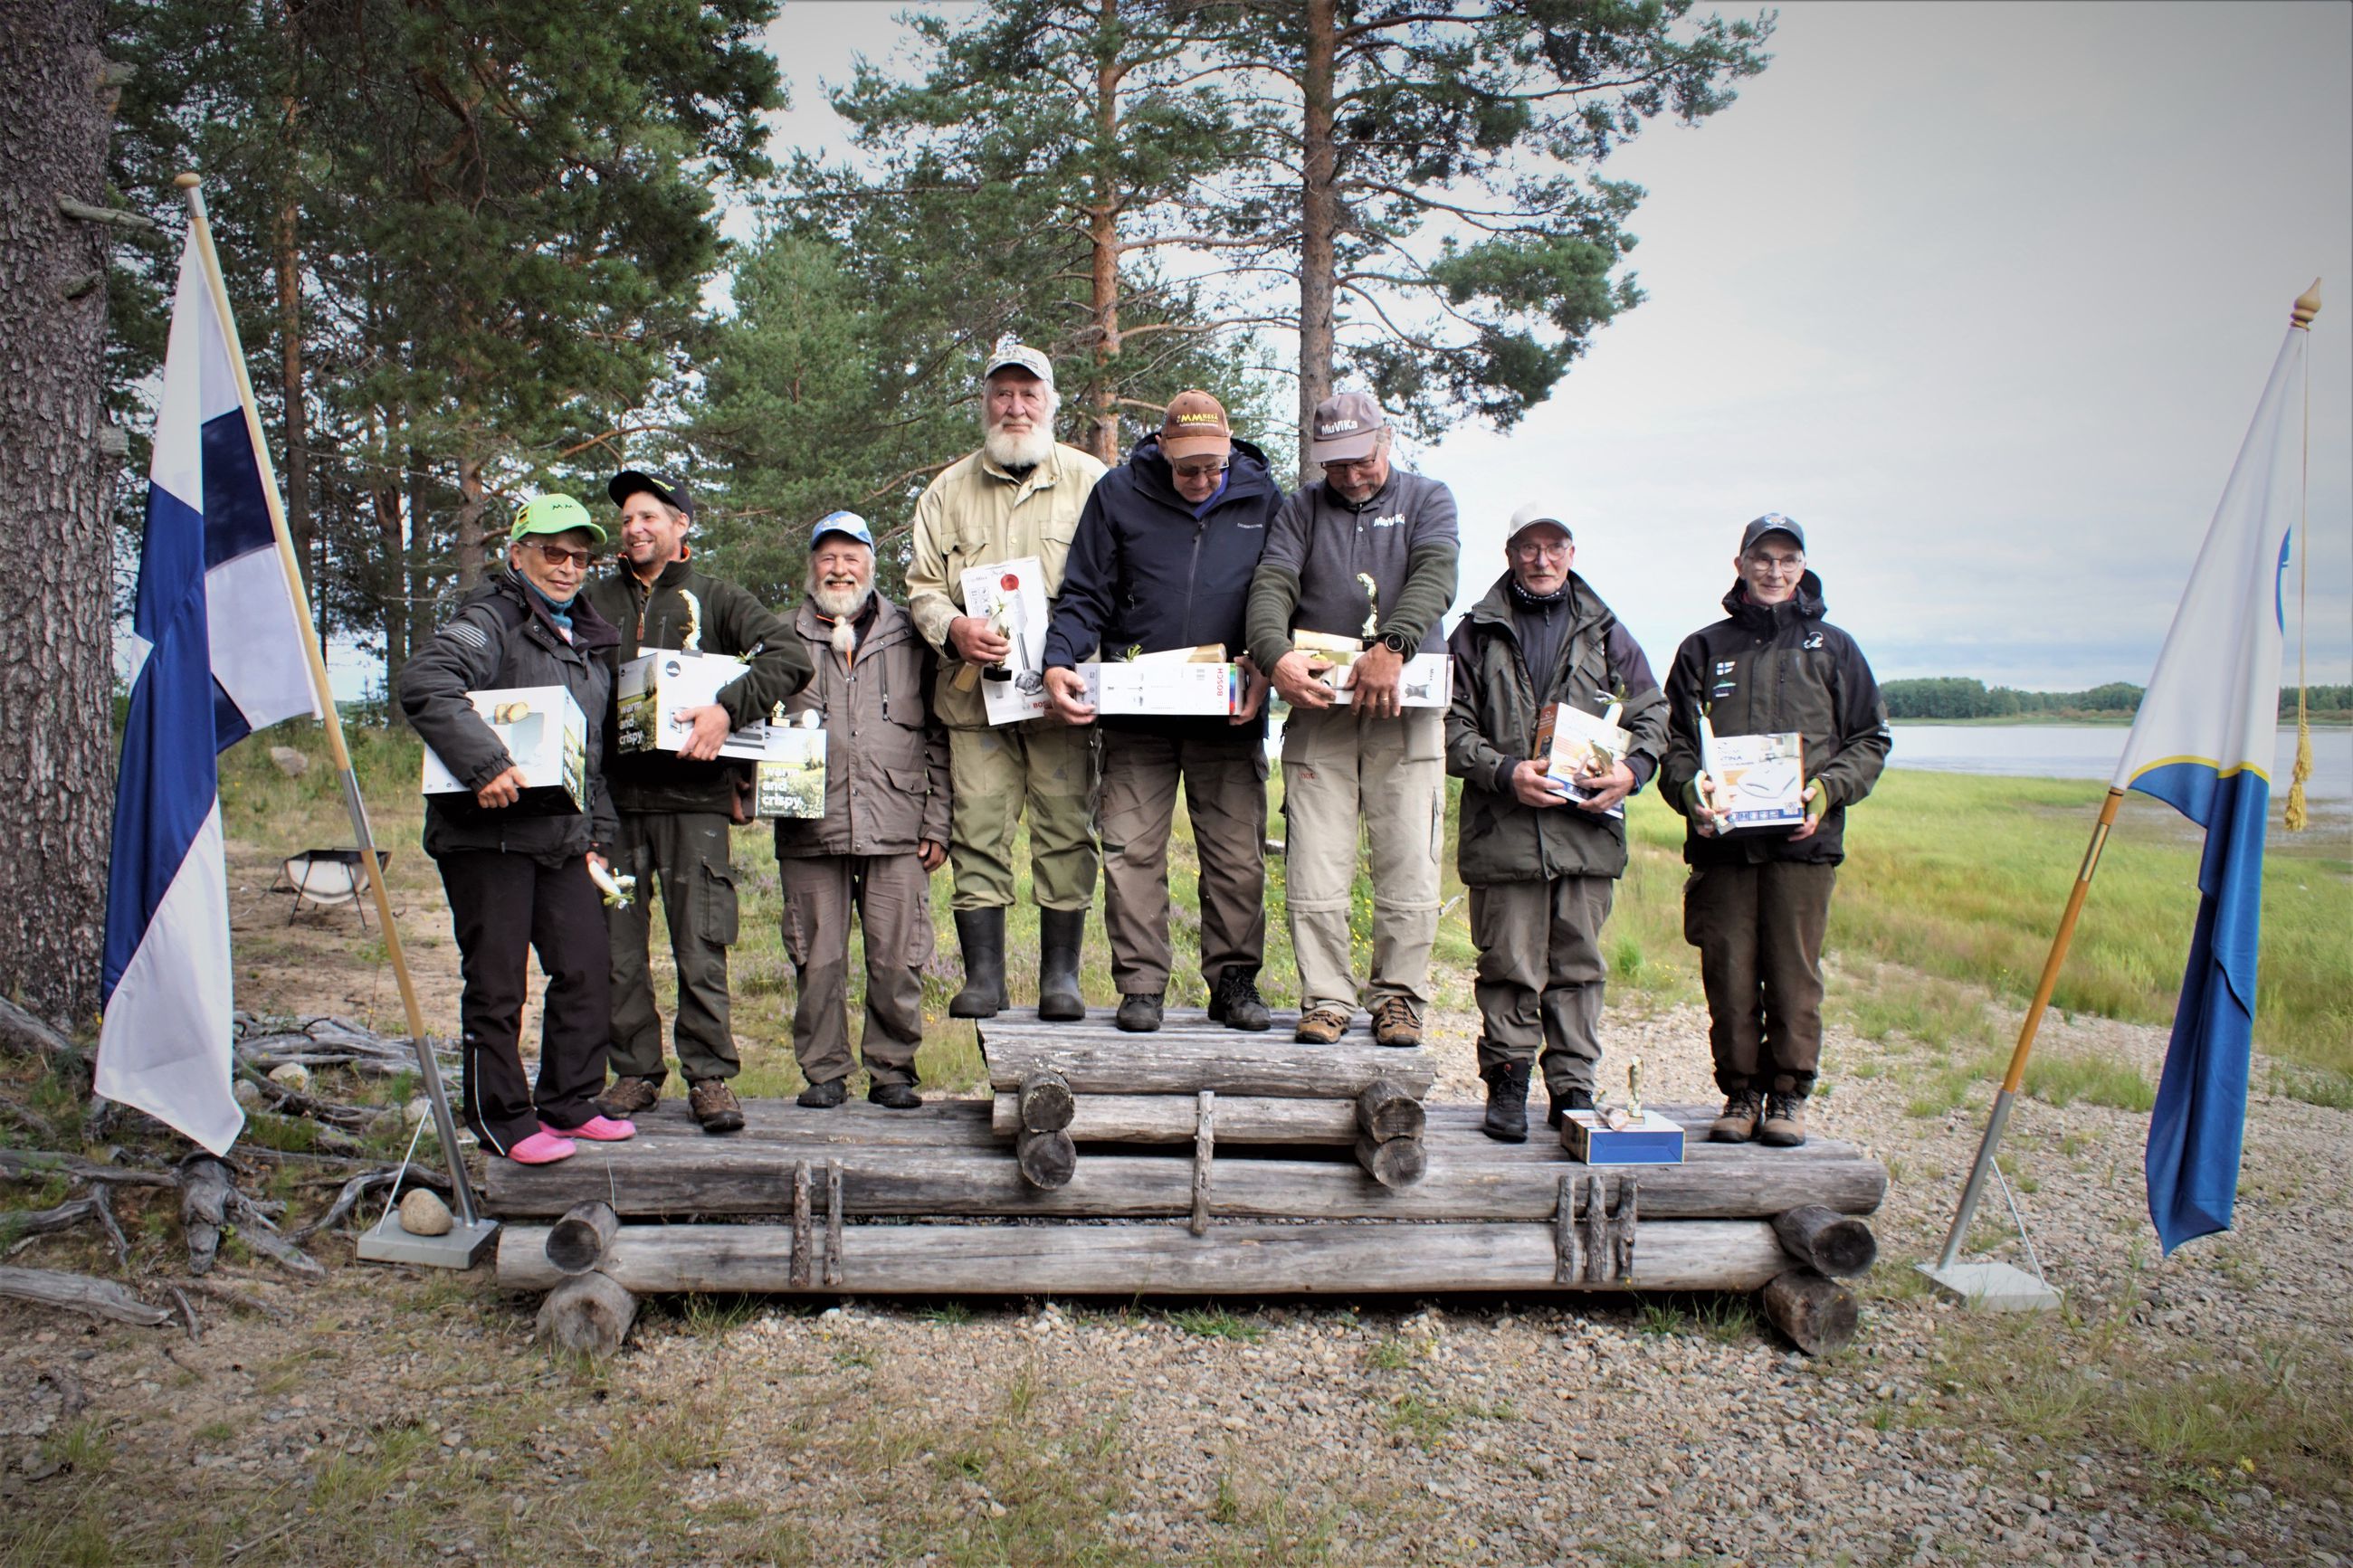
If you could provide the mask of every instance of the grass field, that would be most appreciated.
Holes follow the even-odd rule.
[[[1870,1036],[1897,1031],[1966,1047],[1954,1070],[1974,1072],[2004,1047],[1982,1014],[1985,994],[2021,1004],[2030,996],[2104,791],[2098,783],[1895,772],[1852,814],[1830,935],[1833,1011]],[[2274,834],[2266,879],[2256,1043],[2275,1063],[2278,1089],[2327,1103],[2353,1103],[2353,844],[2341,816],[2306,835]],[[2197,908],[2198,831],[2158,804],[2130,796],[2107,849],[2054,1000],[2060,1009],[2143,1022],[2169,1021]],[[1648,794],[1630,807],[1630,861],[1607,938],[1617,1002],[1641,1006],[1696,998],[1696,959],[1681,936],[1682,822]],[[778,933],[779,895],[768,830],[753,827],[736,837],[744,934],[733,958],[739,1034],[782,1042],[788,1035],[793,983]],[[265,747],[244,745],[223,758],[224,812],[232,835],[271,844],[342,841],[340,798],[323,764],[290,782],[270,765]],[[353,747],[380,842],[411,851],[420,818],[416,741],[377,731],[353,731]],[[1199,1005],[1196,850],[1181,813],[1171,853],[1176,959],[1170,1005]],[[1434,980],[1441,1005],[1468,1006],[1474,952],[1451,856],[1452,820]],[[1265,992],[1276,1002],[1296,1002],[1296,978],[1284,926],[1282,860],[1270,858]],[[936,1029],[919,1064],[925,1081],[954,1089],[976,1081],[981,1065],[967,1026]],[[959,974],[944,869],[933,883],[938,951],[926,978],[926,1009],[942,1017]],[[1017,998],[1036,992],[1036,911],[1018,902],[1008,927],[1010,984]],[[1090,923],[1083,983],[1090,1004],[1115,1004],[1099,912]],[[798,1087],[786,1049],[748,1062],[746,1089],[765,1094]],[[1371,888],[1359,877],[1355,920],[1363,961],[1369,933]],[[2066,1075],[2090,1069],[2040,1068],[2049,1095],[2086,1092]],[[422,891],[430,864],[405,852],[395,864]],[[272,734],[325,762],[322,739]],[[1269,834],[1282,837],[1279,776],[1273,786]]]

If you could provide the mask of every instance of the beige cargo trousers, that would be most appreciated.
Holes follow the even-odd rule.
[[[1371,718],[1350,705],[1319,712],[1293,709],[1282,740],[1288,923],[1301,980],[1303,1013],[1321,1006],[1350,1011],[1360,1003],[1352,966],[1350,912],[1361,837],[1368,853],[1373,910],[1371,969],[1360,1000],[1367,1008],[1392,995],[1406,998],[1419,1019],[1430,1003],[1430,966],[1438,918],[1445,795],[1443,711],[1411,708],[1397,718]]]

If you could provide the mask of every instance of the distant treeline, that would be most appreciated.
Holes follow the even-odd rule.
[[[1989,687],[1979,679],[1959,678],[1929,678],[1887,681],[1882,687],[1892,720],[1938,721],[2021,717],[2073,718],[2111,718],[2134,714],[2145,689],[2130,683],[2114,682],[2084,690],[2057,692],[2025,690],[2003,686]],[[2310,714],[2336,718],[2353,717],[2353,685],[2315,685],[2307,689],[2307,704]],[[2292,722],[2296,713],[2296,692],[2290,687],[2280,693],[2279,717]]]

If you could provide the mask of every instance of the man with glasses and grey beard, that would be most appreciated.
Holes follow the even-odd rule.
[[[864,1021],[860,1047],[871,1101],[891,1110],[919,1107],[915,1060],[923,1032],[922,973],[934,948],[928,899],[928,875],[945,860],[949,828],[948,737],[926,702],[938,663],[904,611],[875,590],[873,535],[861,517],[839,510],[821,519],[812,531],[807,596],[793,618],[794,632],[815,669],[814,679],[786,704],[787,716],[816,711],[827,736],[826,805],[821,819],[777,819],[774,836],[783,898],[783,941],[797,977],[793,1047],[807,1083],[797,1100],[804,1107],[828,1110],[844,1102],[852,1061],[848,1035],[847,984],[849,928],[853,910],[862,931],[866,975]]]
[[[1666,681],[1671,738],[1659,774],[1665,800],[1686,817],[1684,935],[1700,952],[1717,1083],[1728,1099],[1710,1138],[1787,1147],[1805,1142],[1805,1103],[1816,1077],[1820,1046],[1820,952],[1842,845],[1845,809],[1871,793],[1892,744],[1885,707],[1872,670],[1851,636],[1826,622],[1821,582],[1807,566],[1804,530],[1782,513],[1768,513],[1747,523],[1734,563],[1738,579],[1722,601],[1728,616],[1684,639]],[[1699,721],[1704,710],[1716,737],[1797,732],[1802,736],[1804,821],[1797,827],[1725,831],[1727,803],[1704,768]]]
[[[1008,640],[965,605],[963,574],[969,567],[1034,556],[1040,561],[1046,596],[1057,595],[1082,507],[1106,468],[1091,455],[1054,439],[1058,402],[1051,362],[1037,350],[1008,340],[987,361],[980,387],[984,445],[939,474],[916,504],[906,581],[909,616],[944,662],[934,704],[949,734],[953,800],[949,854],[954,871],[953,903],[965,983],[949,1005],[952,1017],[991,1018],[1006,1006],[1005,913],[1015,899],[1014,837],[1025,812],[1029,820],[1032,896],[1040,911],[1039,1017],[1058,1022],[1083,1018],[1079,953],[1097,868],[1092,823],[1096,783],[1094,734],[1052,716],[991,728],[977,675],[1012,651]]]

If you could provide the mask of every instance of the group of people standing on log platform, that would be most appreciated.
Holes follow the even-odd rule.
[[[1377,1045],[1418,1046],[1430,1004],[1449,773],[1463,780],[1456,858],[1469,896],[1489,1135],[1524,1142],[1531,1079],[1541,1063],[1552,1121],[1595,1100],[1607,963],[1599,940],[1627,859],[1623,801],[1654,784],[1686,822],[1685,935],[1700,952],[1722,1113],[1715,1140],[1797,1145],[1820,1053],[1820,951],[1847,807],[1869,794],[1890,745],[1880,690],[1853,640],[1828,623],[1799,524],[1769,513],[1744,530],[1724,619],[1684,640],[1662,688],[1641,647],[1575,567],[1576,542],[1559,510],[1532,503],[1512,517],[1504,572],[1445,637],[1460,565],[1456,502],[1445,484],[1397,466],[1387,414],[1362,393],[1326,399],[1302,434],[1321,478],[1290,495],[1208,393],[1183,392],[1115,471],[1052,436],[1059,399],[1047,357],[1007,341],[983,367],[980,447],[942,470],[915,505],[903,608],[877,591],[872,531],[846,510],[813,526],[805,599],[788,618],[691,563],[694,503],[685,482],[632,469],[611,479],[619,552],[592,576],[610,534],[572,497],[540,496],[516,516],[503,574],[470,597],[402,672],[402,710],[471,795],[428,796],[425,844],[442,869],[462,959],[463,1115],[488,1151],[527,1164],[567,1158],[579,1140],[627,1139],[667,1078],[648,966],[645,905],[605,909],[596,880],[617,869],[662,900],[680,984],[673,1047],[695,1119],[712,1134],[742,1128],[725,964],[738,925],[729,829],[745,819],[746,768],[718,754],[730,731],[777,712],[818,714],[828,740],[824,815],[775,824],[804,1107],[840,1105],[849,1082],[848,935],[853,913],[864,933],[866,1017],[858,1052],[878,1105],[916,1107],[922,972],[934,952],[928,879],[947,863],[964,977],[950,1015],[987,1019],[1008,1007],[1006,936],[1018,826],[1026,816],[1039,931],[1038,1016],[1083,1019],[1080,957],[1100,858],[1120,1029],[1158,1030],[1173,977],[1167,850],[1181,784],[1200,866],[1200,977],[1212,1019],[1244,1032],[1272,1027],[1264,994],[1269,692],[1290,705],[1282,740],[1288,925],[1300,980],[1299,1042],[1337,1043],[1365,1006]],[[511,815],[523,775],[467,699],[473,689],[562,684],[588,716],[586,809],[559,817]],[[1050,602],[1040,718],[991,726],[978,679],[1013,651],[1004,628],[965,605],[966,569],[1035,556]],[[613,692],[621,662],[661,647],[740,655],[745,673],[683,719],[692,736],[677,752],[617,751]],[[1097,715],[1082,662],[1216,646],[1240,663],[1242,698],[1229,717]],[[1802,735],[1804,819],[1797,828],[1736,832],[1703,735]],[[1551,777],[1537,727],[1553,704],[1613,715],[1629,741],[1573,781]],[[528,950],[548,976],[538,1081],[526,1081],[518,1045]],[[1352,973],[1350,914],[1362,840],[1374,896],[1370,973]],[[1441,653],[1453,664],[1451,706],[1410,700],[1411,661]]]

